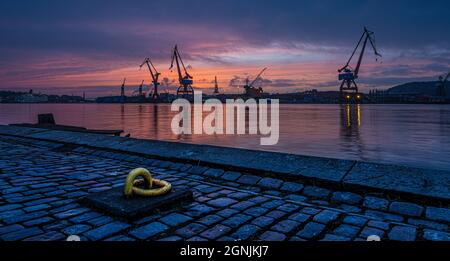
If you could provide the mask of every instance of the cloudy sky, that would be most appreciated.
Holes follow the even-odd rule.
[[[262,87],[268,92],[287,92],[311,89],[326,90],[338,90],[337,69],[345,64],[365,26],[374,31],[378,48],[383,58],[376,62],[372,49],[367,49],[360,75],[359,83],[363,92],[375,88],[384,88],[409,81],[434,80],[440,75],[450,71],[450,2],[446,0],[420,0],[376,1],[278,0],[274,1],[242,0],[202,1],[198,0],[94,1],[81,0],[75,1],[24,1],[0,1],[0,89],[19,90],[33,89],[48,93],[81,94],[84,90],[88,97],[117,94],[122,80],[126,76],[128,85],[127,90],[131,93],[142,80],[150,81],[148,71],[139,69],[139,65],[145,57],[150,57],[165,79],[163,89],[175,85],[176,72],[169,70],[171,49],[178,43],[183,58],[194,78],[194,86],[201,88],[212,88],[214,76],[218,77],[220,87],[226,92],[242,91],[234,85],[240,85],[246,77],[254,77],[263,67],[270,67],[263,75]]]

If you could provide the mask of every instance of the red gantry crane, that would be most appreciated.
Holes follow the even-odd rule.
[[[339,74],[339,80],[342,81],[340,88],[341,96],[343,96],[345,91],[353,91],[359,99],[358,91],[358,87],[355,81],[358,77],[362,61],[367,43],[370,42],[371,45],[374,51],[374,53],[377,58],[382,56],[381,55],[376,48],[374,36],[374,32],[369,31],[365,26],[364,31],[356,47],[352,53],[350,57],[345,66],[338,70]],[[362,47],[357,64],[354,70],[349,65],[356,52],[362,43]],[[350,95],[346,95],[347,100],[351,99]]]
[[[177,90],[177,95],[181,94],[182,95],[193,95],[194,92],[192,86],[193,82],[193,78],[188,72],[183,62],[177,47],[177,45],[176,44],[173,50],[170,69],[172,69],[174,65],[174,60],[176,63],[179,80],[180,85]],[[181,70],[182,68],[184,72],[184,75]],[[180,65],[181,62],[181,67]]]
[[[140,64],[140,68],[146,64],[149,70],[154,88],[152,96],[152,99],[157,99],[159,98],[158,87],[160,84],[158,81],[160,74],[155,67],[151,61],[150,58],[145,58],[141,65]]]

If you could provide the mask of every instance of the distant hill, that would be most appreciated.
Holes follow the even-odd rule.
[[[392,87],[392,88],[388,89],[389,94],[420,94],[429,95],[433,96],[437,94],[437,81],[431,81],[429,82],[415,82],[407,83]],[[447,82],[445,88],[447,96],[449,96],[450,94],[450,82]]]

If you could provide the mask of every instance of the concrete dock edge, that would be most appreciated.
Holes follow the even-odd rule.
[[[421,200],[438,200],[446,203],[450,202],[450,171],[424,169],[393,165],[316,157],[272,152],[203,145],[164,141],[148,140],[83,133],[8,126],[0,125],[0,135],[18,137],[73,145],[90,147],[98,149],[109,150],[159,159],[169,159],[173,161],[188,162],[196,165],[218,167],[233,170],[245,171],[264,176],[275,176],[280,179],[289,180],[300,180],[362,191],[377,191],[388,194],[392,193],[417,198]]]

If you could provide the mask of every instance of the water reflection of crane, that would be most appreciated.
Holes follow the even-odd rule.
[[[154,136],[157,140],[159,138],[158,135],[158,110],[159,106],[158,104],[154,104],[153,109],[153,126]]]
[[[347,104],[345,106],[345,112],[344,116],[346,125],[347,128],[351,128],[358,131],[361,126],[361,111],[360,104],[355,105]]]
[[[362,153],[367,150],[364,149],[365,146],[360,134],[361,128],[361,104],[342,104],[340,108],[340,117],[341,125],[340,123],[341,136],[345,141],[345,146],[344,150],[353,150],[353,153],[357,153],[359,157],[364,158],[364,154],[363,156]],[[352,147],[355,146],[355,148]]]
[[[121,129],[124,130],[125,124],[125,104],[122,103],[120,106],[120,117]]]
[[[344,91],[353,91],[354,97],[358,102],[361,97],[358,93],[358,87],[355,81],[358,77],[367,42],[371,42],[370,43],[373,49],[376,57],[382,57],[379,53],[376,48],[374,36],[374,33],[370,31],[364,27],[364,31],[357,45],[353,51],[348,61],[343,67],[338,70],[339,74],[339,80],[342,81],[340,87],[341,97],[345,97],[348,102],[353,97],[349,94],[344,94]],[[362,43],[361,51],[357,64],[354,70],[350,67],[350,63],[356,52]]]
[[[177,95],[181,95],[180,94],[184,96],[189,95],[193,95],[194,93],[192,86],[193,82],[193,78],[188,72],[185,66],[178,50],[177,45],[175,45],[172,55],[171,65],[169,69],[172,69],[174,65],[174,60],[176,63],[178,76],[180,85],[177,90]],[[184,75],[181,70],[182,68],[184,71]],[[181,67],[180,65],[181,62]]]

